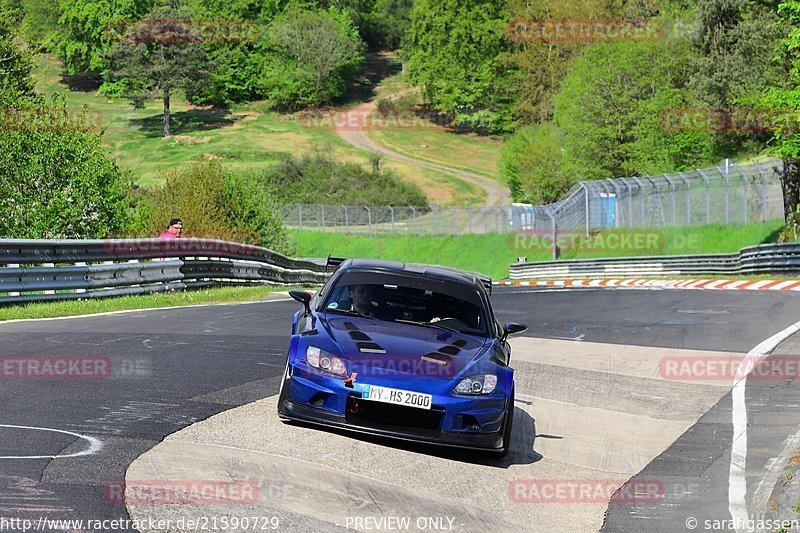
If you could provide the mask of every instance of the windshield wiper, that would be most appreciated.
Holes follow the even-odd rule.
[[[368,315],[363,314],[355,310],[350,310],[335,308],[329,308],[325,309],[326,313],[330,312],[332,313],[341,314],[349,316],[371,319],[375,320],[375,318]]]
[[[463,331],[435,323],[414,321],[412,320],[397,319],[393,322],[416,325],[424,327],[428,327],[453,332],[459,333],[463,333]]]

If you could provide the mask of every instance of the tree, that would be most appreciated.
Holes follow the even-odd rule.
[[[407,61],[407,69],[410,80],[421,87],[423,96],[439,112],[452,116],[456,125],[489,132],[509,132],[512,125],[510,112],[513,100],[509,79],[514,72],[505,59],[510,49],[510,42],[508,38],[509,16],[505,0],[493,0],[481,2],[470,0],[416,0],[412,9],[411,25],[407,34],[404,51]]]
[[[525,203],[544,204],[555,202],[567,191],[574,181],[563,169],[563,133],[549,122],[535,126],[530,126],[518,129],[504,146],[500,167],[502,175],[508,184],[514,199]]]
[[[0,236],[18,238],[101,238],[125,229],[128,223],[128,192],[130,185],[122,176],[118,167],[101,146],[99,134],[92,131],[84,116],[68,114],[63,100],[45,103],[33,102],[17,107],[14,112],[18,119],[11,123],[6,123],[0,132]]]
[[[34,84],[31,77],[31,73],[35,65],[32,54],[28,51],[22,49],[15,41],[16,35],[8,23],[9,11],[0,9],[0,108],[14,108],[22,101],[26,101],[34,97]]]
[[[170,136],[170,99],[175,90],[188,88],[209,76],[209,67],[199,28],[192,24],[192,14],[187,8],[157,7],[145,18],[135,23],[122,35],[122,39],[108,54],[111,66],[109,75],[112,80],[123,80],[132,90],[129,95],[134,102],[159,94],[163,102],[163,137]]]
[[[779,20],[777,12],[764,2],[752,0],[700,0],[697,7],[693,38],[694,51],[690,85],[703,103],[714,108],[728,108],[735,105],[751,103],[765,88],[780,83],[782,76],[780,65],[773,60],[775,45],[785,32]]]
[[[69,74],[86,72],[103,73],[107,67],[107,55],[114,43],[115,36],[113,29],[121,24],[126,25],[132,21],[142,19],[152,8],[155,0],[58,0],[61,15],[59,22],[63,29],[57,39],[56,47]]]
[[[786,223],[793,226],[798,222],[798,205],[800,205],[800,131],[798,127],[800,112],[800,1],[794,0],[779,3],[777,12],[786,31],[777,48],[778,54],[776,58],[783,74],[782,82],[772,87],[766,87],[760,100],[761,104],[771,111],[775,133],[771,143],[770,151],[783,159],[782,185]]]
[[[538,124],[551,120],[555,110],[555,97],[573,62],[587,43],[568,39],[540,42],[519,37],[513,38],[512,51],[507,61],[515,69],[512,83],[515,94],[513,112],[514,118],[521,124]],[[576,20],[622,18],[650,18],[657,15],[658,2],[654,0],[626,0],[610,2],[591,0],[573,0],[566,2],[559,0],[541,0],[533,3],[528,0],[510,0],[509,4],[512,20],[528,21],[535,20]],[[651,24],[657,24],[661,21],[651,19]]]
[[[692,97],[685,84],[689,76],[688,43],[674,42],[622,42],[618,43],[597,43],[586,47],[562,85],[558,98],[554,122],[564,132],[565,170],[581,179],[604,179],[682,170],[708,163],[716,157],[712,150],[711,133],[707,131],[672,131],[662,123],[662,112],[691,107]]]
[[[334,8],[330,8],[326,11],[292,9],[276,19],[270,30],[270,39],[276,49],[283,57],[283,61],[279,63],[283,68],[278,76],[285,76],[288,84],[307,81],[311,83],[306,92],[316,107],[344,93],[346,78],[356,71],[362,62],[362,43],[356,29],[346,14]],[[279,77],[272,77],[275,82],[280,83]]]

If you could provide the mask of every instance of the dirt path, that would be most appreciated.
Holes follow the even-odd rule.
[[[373,100],[362,104],[337,116],[335,121],[337,133],[348,142],[357,148],[373,152],[378,152],[388,157],[418,166],[443,172],[452,175],[477,186],[486,191],[486,206],[507,206],[511,204],[511,196],[506,186],[498,181],[480,175],[417,159],[394,152],[383,147],[371,140],[367,135],[368,127],[373,121],[369,118],[376,109],[376,104]]]

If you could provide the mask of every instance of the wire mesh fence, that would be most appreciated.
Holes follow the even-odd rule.
[[[566,231],[621,228],[652,228],[716,224],[739,225],[783,219],[783,201],[780,180],[782,163],[778,160],[739,166],[727,163],[719,167],[664,175],[578,182],[560,202],[547,205],[514,204],[507,207],[431,206],[359,206],[304,204],[285,204],[281,208],[285,226],[294,229],[363,234],[371,236],[392,235],[452,235],[530,231],[550,231],[554,234]]]

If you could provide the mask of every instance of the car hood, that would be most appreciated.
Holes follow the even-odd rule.
[[[404,376],[427,377],[438,379],[453,379],[475,360],[485,353],[488,344],[487,339],[433,328],[352,317],[327,316],[324,320],[327,324],[327,330],[339,349],[339,353],[349,362],[348,367],[363,377],[376,376],[397,377]]]

